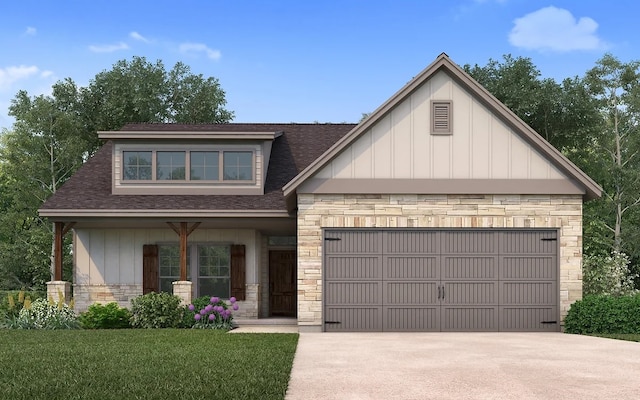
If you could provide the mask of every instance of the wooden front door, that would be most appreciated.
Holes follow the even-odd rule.
[[[269,252],[269,276],[270,288],[269,292],[270,304],[270,314],[273,316],[296,316],[296,297],[297,291],[296,272],[297,266],[295,250],[274,250]]]

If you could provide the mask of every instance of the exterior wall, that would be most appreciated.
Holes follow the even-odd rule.
[[[298,194],[298,324],[310,328],[322,325],[322,228],[349,227],[361,228],[384,227],[436,228],[440,227],[481,228],[559,228],[559,294],[561,319],[564,319],[571,304],[582,297],[582,197],[578,195],[342,195]]]
[[[314,178],[333,179],[563,179],[564,177],[555,167],[510,129],[506,124],[443,72],[438,72],[316,174]],[[431,100],[452,100],[453,133],[449,135],[430,135]]]
[[[129,307],[131,299],[142,294],[142,276],[143,244],[178,243],[178,237],[170,228],[165,229],[74,229],[74,295],[76,311],[82,312],[95,302],[104,303],[115,301],[121,306]],[[260,286],[261,247],[262,239],[260,233],[253,230],[209,229],[196,229],[189,237],[189,243],[203,242],[212,243],[244,244],[246,248],[247,301],[239,301],[240,310],[234,315],[245,318],[257,318],[258,314]]]

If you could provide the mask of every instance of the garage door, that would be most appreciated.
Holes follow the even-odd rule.
[[[363,229],[345,230],[332,229],[324,231],[324,331],[559,331],[557,230],[401,230]]]

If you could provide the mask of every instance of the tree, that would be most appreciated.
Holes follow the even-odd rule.
[[[610,54],[606,55],[596,62],[596,66],[587,72],[584,79],[587,90],[597,104],[600,120],[598,125],[599,131],[592,139],[587,170],[603,187],[603,198],[588,208],[589,214],[598,220],[601,227],[609,231],[611,239],[609,243],[610,251],[619,252],[623,251],[637,256],[640,251],[637,247],[638,236],[632,238],[624,231],[628,228],[636,228],[638,219],[631,220],[627,218],[640,204],[640,124],[640,62],[634,61],[625,64]],[[637,234],[637,229],[632,229],[628,232]]]
[[[167,73],[162,62],[151,63],[142,57],[135,57],[130,61],[122,60],[116,63],[111,70],[98,73],[87,87],[79,87],[69,78],[56,83],[50,96],[32,96],[20,90],[12,101],[9,112],[16,120],[11,130],[5,130],[0,140],[0,205],[0,241],[0,271],[5,270],[8,281],[0,282],[2,286],[42,288],[49,278],[53,239],[52,225],[38,216],[37,209],[101,146],[96,131],[118,129],[128,122],[227,123],[233,118],[233,113],[225,109],[225,94],[215,78],[192,74],[188,66],[178,63]],[[66,280],[71,269],[67,260]]]
[[[486,66],[467,65],[463,67],[470,75],[525,122],[557,148],[567,153],[583,148],[597,120],[596,109],[581,80],[577,78],[567,78],[560,84],[551,78],[541,79],[540,72],[529,58],[518,57],[514,58],[510,55],[505,55],[502,62],[490,59]]]

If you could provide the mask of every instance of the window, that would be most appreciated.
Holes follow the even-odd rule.
[[[219,180],[219,153],[215,151],[194,151],[190,153],[190,180]]]
[[[123,161],[124,165],[123,170],[123,176],[124,180],[152,180],[152,151],[123,151]]]
[[[224,152],[223,169],[223,174],[224,180],[239,181],[253,180],[253,152],[226,151]]]
[[[180,280],[180,250],[179,245],[162,245],[158,246],[159,270],[159,285],[160,291],[165,292],[173,293],[173,289],[172,282]],[[187,271],[188,279],[190,279],[190,252],[188,247],[187,254]]]
[[[140,180],[173,181],[213,181],[240,182],[252,182],[255,178],[254,151],[156,151],[123,151],[123,181]]]
[[[225,246],[198,246],[198,254],[199,274],[198,283],[200,296],[207,295],[213,295],[225,298],[230,298],[230,260],[229,247]]]
[[[156,154],[157,158],[156,167],[156,180],[183,180],[186,178],[185,173],[185,152],[180,152],[158,151]]]
[[[194,296],[216,296],[224,298],[230,298],[230,247],[225,245],[198,244],[188,246],[187,253],[187,279],[194,283]],[[159,269],[159,291],[173,293],[172,282],[179,280],[180,276],[179,245],[175,244],[158,245]],[[192,276],[196,276],[198,279],[192,280]]]
[[[431,134],[452,134],[452,101],[431,101]]]

